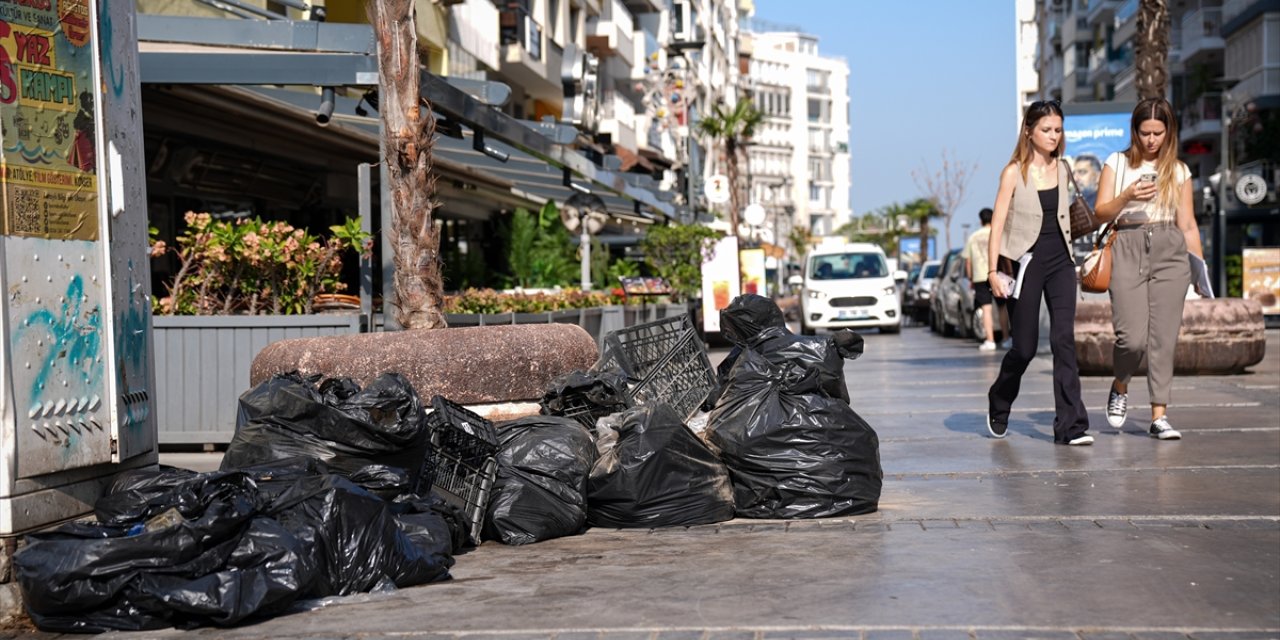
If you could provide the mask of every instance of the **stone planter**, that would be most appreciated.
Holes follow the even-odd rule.
[[[1187,300],[1182,315],[1182,322],[1175,353],[1175,375],[1214,375],[1243,373],[1245,369],[1262,361],[1265,351],[1265,328],[1261,307],[1256,301],[1233,298],[1205,300]],[[1111,375],[1113,371],[1113,351],[1115,337],[1111,321],[1111,305],[1109,300],[1078,301],[1075,322],[1075,339],[1080,372],[1085,375]]]

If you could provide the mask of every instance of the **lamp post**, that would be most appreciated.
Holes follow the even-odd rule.
[[[1221,122],[1220,159],[1218,191],[1218,206],[1215,214],[1212,238],[1214,252],[1213,261],[1217,295],[1225,298],[1227,291],[1225,266],[1226,224],[1226,216],[1227,192],[1230,187],[1230,162],[1231,156],[1229,132],[1232,116],[1230,91],[1222,91]]]

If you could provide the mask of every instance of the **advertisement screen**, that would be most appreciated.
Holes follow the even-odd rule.
[[[736,298],[740,292],[739,264],[737,259],[738,249],[737,238],[731,236],[720,239],[716,245],[713,256],[702,265],[702,292],[704,332],[720,332],[720,310],[726,308],[732,299]]]
[[[1110,154],[1125,150],[1129,143],[1129,128],[1130,112],[1126,111],[1121,113],[1065,115],[1064,132],[1066,137],[1065,158],[1070,166],[1079,189],[1091,206],[1095,206],[1097,188],[1102,166]]]

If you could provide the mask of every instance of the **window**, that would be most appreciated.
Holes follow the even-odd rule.
[[[813,256],[810,260],[809,269],[809,277],[814,280],[835,280],[869,278],[882,278],[888,276],[888,268],[883,256],[879,253],[859,252],[845,253]]]
[[[822,118],[822,105],[820,100],[816,99],[808,99],[808,122],[820,122]]]
[[[821,201],[822,193],[822,188],[816,184],[813,180],[809,180],[809,198],[810,202],[816,203]]]

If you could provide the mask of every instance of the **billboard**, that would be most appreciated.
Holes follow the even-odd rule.
[[[717,242],[711,259],[702,263],[702,295],[704,332],[720,332],[720,310],[728,306],[731,301],[739,295],[741,282],[739,270],[737,238],[730,236],[721,239]]]
[[[926,260],[932,260],[937,259],[937,243],[935,238],[929,238],[927,256],[922,260],[920,256],[920,240],[919,236],[910,236],[899,238],[899,255],[903,263],[919,264]]]
[[[1065,158],[1071,169],[1082,194],[1091,206],[1096,205],[1096,194],[1102,165],[1110,154],[1128,149],[1129,142],[1129,126],[1131,113],[1127,111],[1116,113],[1068,114],[1064,118]]]

